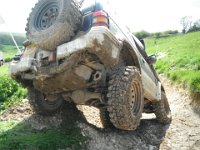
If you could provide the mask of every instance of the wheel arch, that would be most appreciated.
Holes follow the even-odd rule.
[[[138,68],[141,73],[141,68],[140,63],[138,59],[138,57],[136,53],[132,47],[127,41],[123,41],[122,43],[121,54],[122,58],[126,64],[126,66],[134,66]]]

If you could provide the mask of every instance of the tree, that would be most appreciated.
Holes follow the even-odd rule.
[[[178,34],[178,30],[166,30],[168,31],[164,31],[163,34],[167,35],[168,34]]]
[[[190,16],[186,16],[182,18],[181,17],[180,23],[182,26],[183,27],[182,32],[185,33],[191,28],[193,21],[192,22],[192,17]]]
[[[196,21],[195,21],[188,31],[189,32],[193,32],[200,31],[200,19]]]
[[[195,21],[194,24],[197,28],[200,28],[200,19],[199,19]]]
[[[143,39],[152,35],[148,32],[143,30],[141,31],[134,33],[134,35],[139,39]]]
[[[155,34],[155,38],[160,38],[161,34],[161,32],[156,32]]]

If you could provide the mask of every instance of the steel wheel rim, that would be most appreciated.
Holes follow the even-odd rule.
[[[139,111],[141,107],[141,92],[139,83],[137,81],[133,81],[131,85],[130,92],[131,93],[129,99],[130,97],[130,102],[131,108],[134,114],[137,114]]]

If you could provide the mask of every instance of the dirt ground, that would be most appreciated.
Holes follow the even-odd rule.
[[[161,77],[163,83],[168,97],[172,113],[173,118],[171,124],[167,125],[163,125],[159,123],[155,120],[155,115],[144,114],[140,125],[137,130],[133,131],[125,131],[114,129],[103,129],[99,116],[99,112],[97,108],[82,106],[78,106],[78,109],[82,111],[86,118],[76,118],[76,123],[79,128],[84,136],[90,137],[86,144],[89,150],[159,150],[200,150],[200,114],[191,107],[191,99],[186,92],[179,86],[172,85],[168,79]],[[13,120],[27,120],[31,123],[33,127],[39,130],[50,126],[53,127],[59,126],[63,121],[67,121],[62,116],[62,112],[51,117],[45,117],[31,114],[33,113],[26,99],[25,101],[17,107],[12,109],[0,116],[0,121]],[[69,122],[74,117],[69,115],[67,120]]]

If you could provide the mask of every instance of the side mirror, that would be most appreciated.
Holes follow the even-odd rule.
[[[151,65],[155,63],[156,63],[157,59],[156,55],[155,54],[148,57],[148,63]]]

